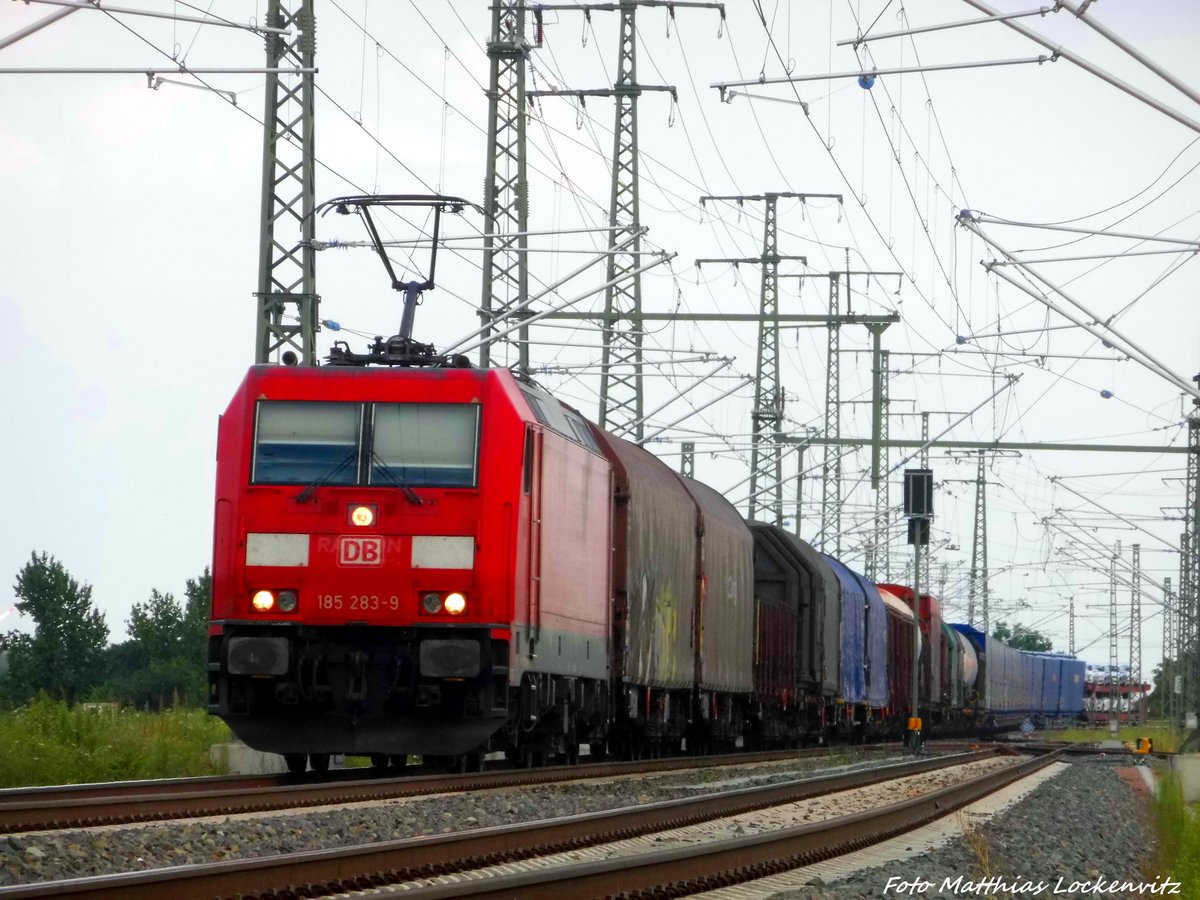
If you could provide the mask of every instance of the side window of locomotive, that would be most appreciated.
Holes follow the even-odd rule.
[[[601,453],[599,447],[591,431],[585,421],[578,416],[572,413],[567,413],[566,418],[571,428],[577,442],[597,453]]]
[[[252,482],[258,484],[307,484],[319,479],[326,484],[352,484],[358,481],[358,454],[361,413],[361,404],[325,402],[271,401],[263,400],[258,403]]]
[[[550,426],[550,423],[545,411],[539,399],[530,392],[523,389],[522,391],[531,410],[538,421],[543,425]]]
[[[527,495],[531,493],[533,483],[535,456],[535,435],[532,426],[526,426],[523,460],[523,493]]]
[[[479,406],[474,404],[427,404],[423,403],[381,404],[374,406],[373,435],[370,482],[377,485],[397,484],[407,486],[475,487],[477,473],[479,423]]]

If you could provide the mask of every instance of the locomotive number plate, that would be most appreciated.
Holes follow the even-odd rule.
[[[342,566],[369,567],[377,567],[383,564],[383,537],[355,536],[341,536],[338,542],[338,564]]]

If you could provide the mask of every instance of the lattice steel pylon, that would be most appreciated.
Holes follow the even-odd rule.
[[[1191,686],[1190,665],[1191,644],[1194,628],[1190,618],[1192,614],[1191,551],[1191,534],[1187,527],[1187,513],[1185,509],[1185,531],[1181,534],[1180,545],[1180,576],[1177,603],[1176,634],[1177,672],[1181,678],[1181,712],[1190,709]]]
[[[1134,543],[1131,549],[1132,554],[1130,632],[1129,641],[1130,673],[1133,684],[1137,686],[1138,708],[1139,717],[1144,718],[1144,710],[1145,694],[1141,691],[1142,661],[1142,630],[1141,607],[1142,578],[1140,554],[1140,544]]]
[[[1200,692],[1200,626],[1197,620],[1200,610],[1197,594],[1200,589],[1200,536],[1196,533],[1200,522],[1200,416],[1194,415],[1188,418],[1190,452],[1187,459],[1185,499],[1185,525],[1184,540],[1181,546],[1181,581],[1179,595],[1180,612],[1177,644],[1184,681],[1184,711],[1196,711]]]
[[[1118,710],[1116,690],[1119,681],[1118,674],[1118,624],[1117,601],[1117,560],[1121,553],[1121,544],[1118,540],[1115,550],[1110,557],[1109,578],[1109,591],[1110,595],[1109,614],[1109,666],[1108,679],[1109,687],[1109,722],[1113,721]]]
[[[616,100],[609,217],[610,240],[606,276],[599,424],[639,444],[644,436],[641,279],[641,230],[639,188],[639,155],[637,131],[637,98],[645,91],[669,91],[675,99],[675,87],[640,85],[636,76],[636,11],[638,7],[666,7],[672,19],[677,8],[705,8],[719,10],[723,21],[726,13],[721,3],[662,0],[621,0],[617,2],[571,4],[537,3],[533,10],[538,18],[546,12],[581,12],[590,19],[592,11],[620,12],[617,77],[611,90],[541,90],[528,92],[528,96],[575,95],[581,100],[586,96],[613,96]]]
[[[641,92],[636,79],[636,3],[621,2],[620,13],[618,72],[614,87],[616,113],[615,117],[609,218],[610,248],[606,271],[605,314],[600,393],[600,426],[619,429],[632,425],[632,439],[639,443],[643,436],[643,386],[641,277],[635,274],[614,285],[614,280],[639,268],[641,248],[637,127],[637,98]],[[633,242],[618,253],[613,249],[621,239],[630,234],[635,234]]]
[[[1164,576],[1163,581],[1163,662],[1162,687],[1165,692],[1162,710],[1167,720],[1169,727],[1173,727],[1177,717],[1177,704],[1174,689],[1174,676],[1178,671],[1177,652],[1175,646],[1175,600],[1172,590],[1172,576]]]
[[[980,450],[978,454],[978,463],[971,562],[968,587],[968,623],[975,627],[979,627],[985,634],[989,632],[987,528],[985,462],[984,451]],[[977,597],[979,601],[979,616],[977,620]]]
[[[485,340],[491,333],[493,323],[503,320],[507,310],[528,300],[527,236],[528,226],[528,195],[526,155],[525,70],[530,47],[524,36],[526,0],[497,0],[492,8],[492,27],[487,49],[490,64],[487,174],[484,187],[484,247],[481,316],[486,327]],[[520,371],[529,372],[528,330],[522,327],[515,342],[509,337],[497,342],[508,349],[516,346],[516,363]],[[490,341],[480,346],[480,366],[490,366],[494,348]]]
[[[778,277],[779,259],[777,241],[777,194],[766,194],[765,198],[763,247],[760,300],[760,313],[763,317],[759,326],[756,367],[757,375],[754,402],[751,414],[753,436],[749,509],[749,519],[783,525],[783,490],[781,433],[784,409],[784,398],[779,371],[779,324],[771,319],[778,311]]]
[[[1069,655],[1074,656],[1076,652],[1075,610],[1075,598],[1072,596],[1069,601]]]
[[[263,163],[255,361],[260,364],[270,363],[278,354],[281,360],[315,366],[319,297],[316,293],[314,235],[315,184],[314,131],[314,74],[287,75],[272,70],[289,67],[313,69],[315,56],[313,0],[277,0],[268,0],[266,24],[291,31],[289,37],[273,32],[266,34],[266,70]]]
[[[871,551],[868,556],[868,580],[886,581],[890,580],[890,477],[881,477],[876,492],[875,516]],[[880,470],[885,473],[889,471],[886,458],[889,435],[889,374],[890,352],[882,349],[880,356],[879,388],[882,411],[880,421],[880,437],[884,459]]]
[[[695,446],[695,442],[682,442],[681,447],[680,474],[687,478],[694,478]]]
[[[841,499],[840,494],[842,467],[842,449],[834,444],[825,444],[822,471],[822,495],[821,538],[822,550],[840,557],[841,523]],[[829,279],[829,313],[831,321],[828,327],[827,362],[827,374],[824,419],[826,437],[835,438],[840,436],[840,328],[836,320],[840,310],[839,291],[840,279],[832,272]]]
[[[705,195],[700,198],[702,207],[707,201],[764,202],[763,250],[758,258],[709,258],[696,260],[697,265],[706,263],[760,264],[761,281],[754,403],[751,411],[752,443],[750,486],[747,517],[752,520],[767,522],[782,526],[784,517],[782,476],[784,395],[780,374],[779,347],[779,265],[783,261],[808,262],[804,255],[781,255],[778,249],[777,205],[780,199],[806,200],[811,197],[842,199],[839,195],[786,192],[767,192],[753,195]]]

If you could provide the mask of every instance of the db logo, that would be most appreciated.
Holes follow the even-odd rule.
[[[378,566],[382,565],[383,548],[382,537],[356,537],[345,536],[339,538],[338,549],[338,564],[344,566]]]

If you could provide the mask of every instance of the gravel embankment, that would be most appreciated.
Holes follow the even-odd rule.
[[[959,838],[920,857],[863,870],[852,877],[774,894],[771,900],[812,900],[893,897],[983,897],[1106,898],[1136,896],[1097,884],[1097,880],[1153,884],[1155,877],[1148,862],[1153,856],[1154,839],[1146,805],[1117,775],[1116,768],[1129,762],[1075,761],[1067,771],[1049,780],[1011,808],[977,827],[972,847]],[[901,877],[908,882],[923,882],[900,893],[895,884],[884,894],[891,877]],[[1003,883],[985,887],[988,876],[1001,878]],[[1088,887],[1071,889],[1077,883],[1091,883]],[[1185,885],[1178,896],[1189,896]]]
[[[441,795],[427,799],[397,800],[296,813],[248,815],[190,822],[124,826],[0,837],[0,885],[32,882],[329,848],[522,822],[667,800],[827,773],[837,769],[860,769],[905,760],[905,756],[877,753],[845,753],[833,758],[714,769],[614,780],[556,784],[490,791],[473,795]]]

